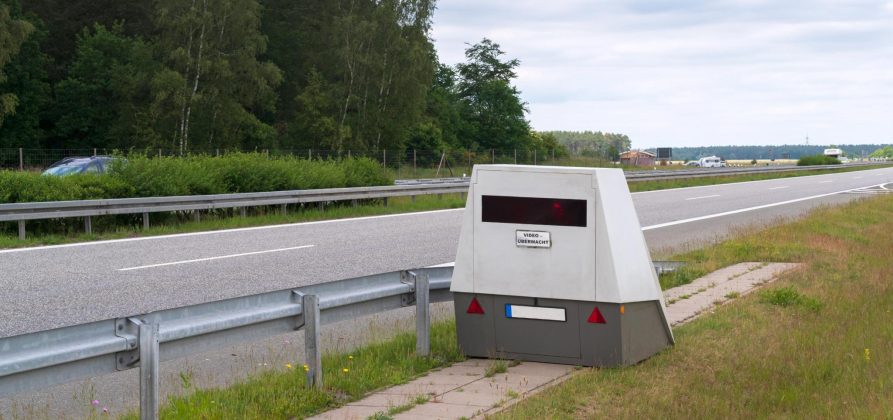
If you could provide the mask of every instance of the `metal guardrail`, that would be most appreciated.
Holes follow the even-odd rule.
[[[453,268],[452,263],[439,266],[381,274],[206,303],[8,337],[0,339],[0,396],[11,395],[86,378],[136,368],[140,369],[140,407],[142,419],[156,419],[158,411],[158,376],[159,362],[209,350],[241,341],[260,339],[304,329],[308,383],[319,388],[323,384],[319,330],[322,325],[409,306],[416,306],[417,354],[425,356],[429,351],[429,303],[453,300],[449,290]]]
[[[24,240],[26,233],[26,221],[31,220],[78,217],[84,217],[85,232],[92,233],[92,216],[130,214],[142,214],[143,228],[149,228],[149,214],[153,212],[180,211],[194,210],[197,219],[199,210],[241,208],[243,217],[245,208],[256,206],[283,205],[282,212],[286,212],[288,204],[330,202],[369,199],[385,199],[385,206],[389,197],[424,195],[467,192],[469,178],[450,178],[444,179],[398,180],[397,185],[387,186],[302,190],[210,195],[112,199],[0,204],[0,221],[17,221],[19,238]],[[841,165],[760,167],[752,168],[703,168],[692,170],[673,170],[629,171],[624,174],[629,182],[654,180],[675,179],[758,173],[838,169]],[[863,165],[875,165],[878,163],[867,163]]]
[[[142,214],[144,228],[149,228],[149,214],[155,212],[236,208],[244,209],[248,207],[258,206],[281,205],[284,213],[288,204],[333,202],[338,201],[354,201],[366,199],[385,199],[385,206],[389,197],[411,196],[451,193],[466,193],[468,184],[464,183],[423,184],[284,191],[211,195],[110,199],[0,204],[0,221],[18,221],[19,239],[25,238],[25,221],[32,220],[77,217],[84,217],[86,233],[92,233],[92,216],[130,214]]]

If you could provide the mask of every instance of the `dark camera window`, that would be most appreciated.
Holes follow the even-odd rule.
[[[524,197],[483,195],[482,200],[482,221],[496,223],[531,224],[545,225],[586,227],[587,205],[586,200]]]

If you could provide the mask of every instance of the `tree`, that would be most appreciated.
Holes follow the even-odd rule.
[[[429,0],[313,0],[298,2],[279,0],[265,0],[266,9],[264,27],[270,35],[270,57],[284,70],[285,81],[280,89],[283,100],[278,117],[285,121],[279,132],[287,134],[286,143],[301,147],[311,147],[315,144],[335,150],[401,149],[410,133],[421,120],[426,95],[434,70],[433,47],[428,36],[434,4]],[[310,97],[319,103],[311,107],[312,112],[322,112],[326,121],[335,121],[334,130],[327,130],[333,137],[316,140],[318,126],[309,123],[301,113],[308,109]]]
[[[499,45],[486,38],[465,50],[467,62],[456,65],[459,77],[457,88],[460,104],[460,114],[463,121],[460,130],[459,140],[462,146],[468,149],[491,149],[508,150],[525,147],[530,139],[530,123],[525,119],[526,105],[520,98],[520,92],[510,83],[516,76],[514,70],[520,63],[517,59],[505,60],[501,58],[504,54]]]
[[[145,39],[149,39],[154,31],[152,19],[152,1],[88,0],[26,0],[23,5],[26,12],[33,13],[41,17],[49,33],[42,42],[42,49],[52,60],[48,69],[51,83],[57,83],[67,76],[67,69],[76,56],[78,37],[85,28],[92,28],[96,22],[108,28],[118,25],[122,30],[123,35]]]
[[[29,148],[38,148],[44,135],[41,122],[47,108],[51,104],[50,87],[48,83],[46,69],[49,59],[40,49],[40,42],[47,34],[38,17],[29,15],[22,18],[32,25],[33,30],[20,45],[19,51],[2,69],[5,74],[5,80],[0,81],[0,96],[6,95],[14,98],[15,106],[13,112],[3,117],[0,110],[0,148],[22,147]],[[14,4],[10,16],[19,17],[18,9]]]
[[[872,158],[882,158],[893,159],[893,147],[889,146],[885,146],[874,151],[870,156]]]
[[[275,131],[271,126],[257,118],[257,114],[274,110],[276,98],[275,88],[282,82],[282,73],[273,63],[259,61],[258,57],[266,50],[266,39],[260,31],[261,8],[257,0],[157,0],[155,23],[159,31],[158,47],[167,68],[159,73],[153,83],[156,90],[153,110],[159,117],[157,125],[160,133],[169,138],[169,144],[184,154],[197,145],[202,148],[229,147],[251,148],[274,146]]]
[[[0,2],[0,83],[4,83],[7,77],[4,71],[5,66],[19,53],[20,48],[28,37],[34,30],[34,26],[30,23],[23,19],[14,18],[11,12],[18,14],[20,11],[17,3],[6,4]],[[15,113],[19,100],[18,96],[13,93],[4,90],[0,90],[0,127],[3,123],[4,117]]]
[[[121,25],[116,25],[110,30],[99,24],[95,24],[92,29],[87,28],[78,36],[76,57],[68,69],[69,76],[57,85],[57,107],[56,136],[65,143],[58,146],[81,148],[117,148],[144,147],[153,143],[158,137],[152,128],[152,116],[147,113],[148,105],[151,100],[150,81],[160,67],[152,55],[151,45],[140,39],[126,36]]]

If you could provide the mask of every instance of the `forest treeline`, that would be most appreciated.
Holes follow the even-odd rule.
[[[0,0],[0,148],[93,148],[126,150],[163,149],[186,153],[219,149],[257,150],[261,149],[386,150],[551,150],[565,151],[553,134],[532,132],[519,91],[513,84],[520,61],[508,58],[497,43],[486,38],[467,47],[464,63],[440,63],[430,36],[435,0]]]

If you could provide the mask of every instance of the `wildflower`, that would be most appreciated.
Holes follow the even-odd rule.
[[[292,369],[293,368],[292,364],[288,363],[286,365],[285,363],[285,367],[288,369]]]
[[[305,372],[309,372],[309,366],[306,364],[304,364],[303,367]]]
[[[348,359],[352,361],[353,360],[353,356],[351,354],[350,356],[349,354]]]
[[[345,373],[348,373],[349,371],[349,369],[348,368],[344,368],[341,370]]]
[[[99,400],[95,399],[93,400],[92,400],[91,404],[94,406],[98,406],[100,404]]]
[[[864,351],[864,357],[867,363],[868,362],[870,361],[870,350],[867,348],[865,348]]]
[[[108,414],[109,412],[109,408],[107,407],[103,407],[102,411],[103,413]]]

